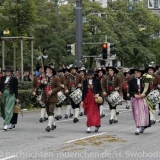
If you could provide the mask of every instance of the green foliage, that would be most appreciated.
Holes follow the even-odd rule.
[[[27,90],[31,88],[32,84],[32,82],[30,81],[20,81],[18,84],[18,89],[21,90]]]

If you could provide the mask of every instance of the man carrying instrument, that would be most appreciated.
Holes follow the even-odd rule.
[[[41,101],[45,103],[46,109],[49,117],[48,118],[48,125],[46,129],[44,129],[48,132],[50,132],[50,130],[54,130],[56,127],[54,123],[54,112],[56,105],[57,102],[58,104],[58,99],[57,94],[60,90],[61,89],[60,80],[56,75],[56,71],[55,71],[53,66],[51,65],[47,67],[48,73],[45,77],[43,77],[41,82],[42,92],[42,97]]]
[[[57,68],[56,70],[55,68],[56,74],[56,75],[60,80],[61,89],[62,93],[67,92],[68,92],[68,90],[64,76],[63,76],[59,73],[63,72],[61,70]],[[62,117],[61,112],[62,102],[57,104],[56,103],[57,115],[55,118],[57,120],[61,119]]]
[[[86,78],[85,73],[86,75],[86,69],[83,67],[79,69],[78,72],[82,77],[82,83]],[[80,111],[79,116],[83,116],[85,114],[84,111],[83,107],[84,106],[80,105]],[[81,89],[82,89],[82,88],[81,87]]]
[[[112,92],[117,91],[120,93],[121,93],[121,81],[119,77],[115,75],[116,73],[117,75],[118,71],[115,67],[109,66],[107,67],[106,68],[107,72],[108,70],[108,76],[104,78],[104,80],[102,82],[102,90],[103,96],[107,96],[111,94]],[[109,121],[110,124],[115,123],[119,122],[118,121],[116,114],[116,108],[117,104],[116,106],[112,106],[110,102],[108,101],[109,106],[111,111],[111,117]]]
[[[149,86],[149,90],[151,91],[155,89],[160,89],[160,79],[158,75],[154,74],[156,70],[156,68],[154,66],[148,65],[148,68],[147,66],[145,72],[153,76],[154,78],[153,83],[150,83]],[[155,124],[156,123],[155,114],[155,107],[157,106],[153,106],[154,108],[153,107],[153,112],[150,111],[150,116],[151,124]]]
[[[65,117],[63,117],[67,119],[68,117],[71,118],[73,117],[73,109],[71,107],[69,95],[69,91],[68,90],[68,94],[66,90],[65,94],[66,92],[66,101],[65,99],[66,104],[66,108]],[[65,82],[67,86],[67,89],[69,85],[67,85],[67,80],[70,75],[70,71],[69,67],[67,67],[63,68]]]
[[[78,68],[74,66],[73,65],[70,69],[70,74],[67,79],[67,86],[69,90],[69,92],[70,94],[74,92],[74,90],[75,92],[77,88],[81,88],[82,86],[82,76],[77,73]],[[71,99],[73,98],[70,98],[70,102],[72,107],[74,111],[74,116],[75,116],[73,121],[74,123],[79,122],[78,115],[79,115],[80,101],[78,104],[74,104],[76,103]]]
[[[42,66],[38,66],[36,69],[37,76],[35,76],[32,82],[32,94],[38,98],[35,99],[37,99],[39,104],[41,108],[41,115],[39,121],[40,122],[42,122],[48,120],[48,116],[45,108],[45,104],[41,102],[41,97],[42,89],[40,87],[41,81],[43,76],[42,73],[43,75],[43,70]]]
[[[104,68],[99,68],[96,70],[97,74],[97,80],[98,78],[101,83],[102,86],[102,82],[106,76],[105,77],[106,71]],[[100,109],[100,114],[101,118],[105,117],[104,111],[103,107],[104,109],[103,103],[104,105],[104,99],[102,104],[100,104],[99,111]]]

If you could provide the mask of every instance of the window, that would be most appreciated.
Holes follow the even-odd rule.
[[[154,8],[159,8],[158,4],[158,0],[154,0]]]

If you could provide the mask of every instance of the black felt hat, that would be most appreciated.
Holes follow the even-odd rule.
[[[13,69],[10,67],[8,66],[4,68],[3,71],[4,72],[9,71],[13,72]]]
[[[114,73],[117,74],[119,72],[115,67],[111,66],[107,66],[106,69],[108,71],[110,69],[114,70]]]

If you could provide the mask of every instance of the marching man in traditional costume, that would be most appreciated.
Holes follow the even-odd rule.
[[[39,65],[36,69],[37,76],[35,76],[32,82],[32,94],[38,97],[35,99],[37,99],[39,104],[41,108],[41,113],[39,121],[42,122],[48,120],[48,116],[46,111],[45,104],[41,102],[41,98],[42,90],[40,87],[41,81],[43,77],[42,73],[43,75],[43,71],[44,72],[42,67],[40,66]]]
[[[73,65],[70,69],[70,75],[68,76],[67,83],[67,87],[69,90],[69,94],[73,93],[77,88],[81,88],[82,86],[82,76],[77,73],[78,68],[74,66]],[[78,115],[79,117],[79,113],[80,103],[76,104],[75,103],[71,97],[70,99],[71,105],[74,111],[74,119],[73,121],[74,123],[79,122]]]
[[[146,73],[149,73],[147,74],[152,75],[154,78],[153,82],[149,84],[149,87],[150,91],[157,89],[160,89],[160,77],[158,75],[154,74],[156,72],[156,68],[152,66],[148,65],[150,66],[146,67],[146,71],[145,69]],[[155,114],[155,109],[156,105],[154,105],[153,112],[150,111],[150,114],[151,124],[155,124],[156,123]]]
[[[85,73],[86,75],[86,70],[83,66],[82,68],[80,68],[78,72],[82,77],[82,83],[86,78]],[[81,104],[80,106],[80,112],[79,116],[83,116],[84,114],[84,110]]]
[[[67,119],[68,118],[72,118],[73,116],[73,109],[71,107],[69,95],[69,91],[68,94],[66,91],[66,101],[65,99],[66,104],[66,108],[65,117],[63,117]],[[67,84],[68,78],[70,75],[70,69],[68,66],[63,69],[65,82],[67,86],[68,89],[69,85]]]
[[[125,76],[122,86],[123,99],[126,101],[126,109],[129,109],[131,105],[130,104],[129,88],[129,81],[131,80],[131,76],[129,70],[128,70],[124,72],[124,78]]]
[[[117,75],[118,71],[115,67],[108,66],[109,67],[106,67],[107,72],[108,70],[108,76],[105,78],[104,79],[102,82],[102,90],[103,96],[107,96],[111,94],[112,92],[117,91],[120,93],[121,93],[121,82],[119,77],[115,75],[116,73]],[[110,124],[115,123],[119,122],[118,121],[116,114],[116,106],[118,105],[112,106],[111,103],[110,104],[108,100],[108,102],[111,112],[111,116],[109,122]]]
[[[60,79],[61,89],[62,93],[67,92],[68,92],[68,91],[66,83],[64,76],[60,75],[61,70],[59,69],[55,69],[56,71],[56,76]],[[56,103],[56,108],[57,112],[56,113],[57,115],[55,117],[56,120],[58,120],[62,118],[61,107],[62,109],[62,102],[57,104]]]
[[[140,134],[138,133],[143,133],[145,128],[149,127],[150,125],[149,115],[149,111],[148,106],[144,98],[146,97],[146,96],[149,92],[149,88],[145,87],[144,89],[143,79],[142,81],[142,75],[144,72],[145,71],[139,68],[133,68],[135,69],[131,69],[130,72],[132,74],[134,74],[135,78],[132,79],[129,83],[129,93],[131,98],[132,110],[134,120],[137,128],[135,134],[138,135]]]
[[[42,92],[42,97],[41,101],[45,103],[46,108],[48,115],[48,125],[46,129],[44,129],[48,132],[50,132],[50,130],[54,130],[56,127],[54,121],[54,112],[56,105],[57,102],[58,104],[58,99],[57,94],[60,90],[61,89],[60,80],[56,75],[56,71],[55,71],[53,66],[51,65],[47,67],[48,71],[48,73],[45,78],[44,76],[41,82]]]
[[[102,82],[106,76],[105,75],[106,72],[105,69],[101,68],[98,68],[96,71],[98,75],[97,76],[97,77],[100,81],[102,86]],[[100,103],[100,112],[101,118],[105,117],[104,110],[104,105],[103,107],[104,102],[104,100],[101,105]]]
[[[98,104],[96,102],[95,98],[98,98],[101,93],[101,84],[99,80],[94,77],[95,72],[94,71],[93,69],[89,69],[86,74],[87,75],[87,79],[83,81],[83,85],[82,100],[81,104],[83,105],[87,118],[87,131],[85,132],[90,133],[91,131],[91,127],[94,126],[95,126],[95,132],[99,132],[98,131],[101,125],[100,114]],[[100,103],[102,103],[102,97]]]

